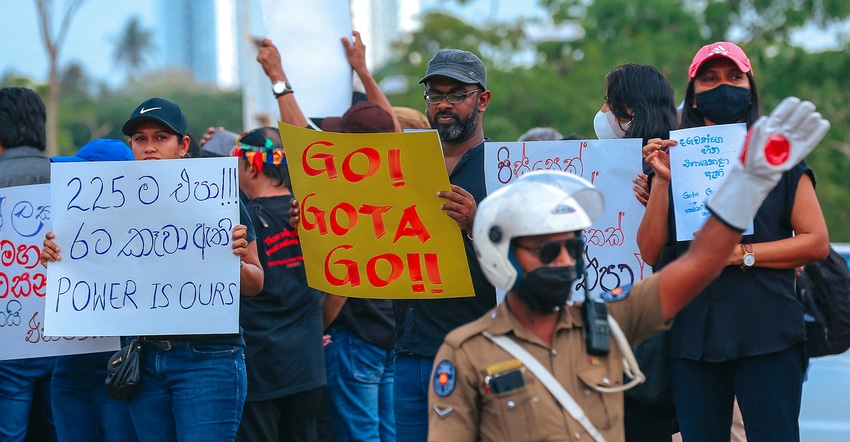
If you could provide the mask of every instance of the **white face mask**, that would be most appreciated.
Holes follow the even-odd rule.
[[[625,129],[620,127],[621,126],[616,120],[612,112],[602,112],[600,109],[594,117],[594,129],[598,139],[612,139],[625,138],[625,131],[632,121],[630,121],[624,125]]]

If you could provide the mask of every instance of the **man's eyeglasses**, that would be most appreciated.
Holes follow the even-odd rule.
[[[438,94],[440,93],[424,93],[424,98],[426,103],[435,105],[441,103],[444,98],[451,104],[457,104],[461,103],[470,95],[477,92],[481,92],[480,88],[466,93]]]
[[[584,252],[584,241],[579,237],[575,237],[564,240],[545,243],[538,247],[531,247],[520,244],[517,240],[515,243],[516,247],[537,253],[540,261],[544,264],[548,264],[554,261],[560,254],[562,248],[565,248],[570,256],[575,260],[579,260]]]

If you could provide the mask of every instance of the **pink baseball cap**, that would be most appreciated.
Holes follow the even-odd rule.
[[[722,41],[703,46],[695,55],[689,69],[689,79],[693,79],[696,75],[699,69],[706,61],[717,58],[727,58],[733,61],[743,73],[751,72],[751,64],[749,59],[743,50],[736,44],[729,42]]]

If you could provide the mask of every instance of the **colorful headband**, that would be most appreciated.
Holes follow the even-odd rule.
[[[270,164],[275,165],[286,164],[285,151],[281,149],[275,149],[273,141],[266,137],[264,146],[256,146],[241,143],[242,137],[248,133],[246,131],[236,138],[236,145],[231,152],[231,156],[241,157],[249,163],[253,165],[257,170],[262,171],[264,164]]]

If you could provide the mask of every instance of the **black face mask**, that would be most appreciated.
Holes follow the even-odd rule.
[[[577,270],[575,266],[560,266],[556,267],[540,267],[525,275],[516,290],[517,294],[527,305],[532,310],[545,313],[554,312],[566,304],[572,292],[571,288],[572,284],[577,278]]]
[[[695,101],[697,106],[697,110],[707,119],[716,124],[728,124],[738,122],[742,120],[750,109],[751,105],[751,90],[744,88],[723,84],[712,89],[695,95]]]

